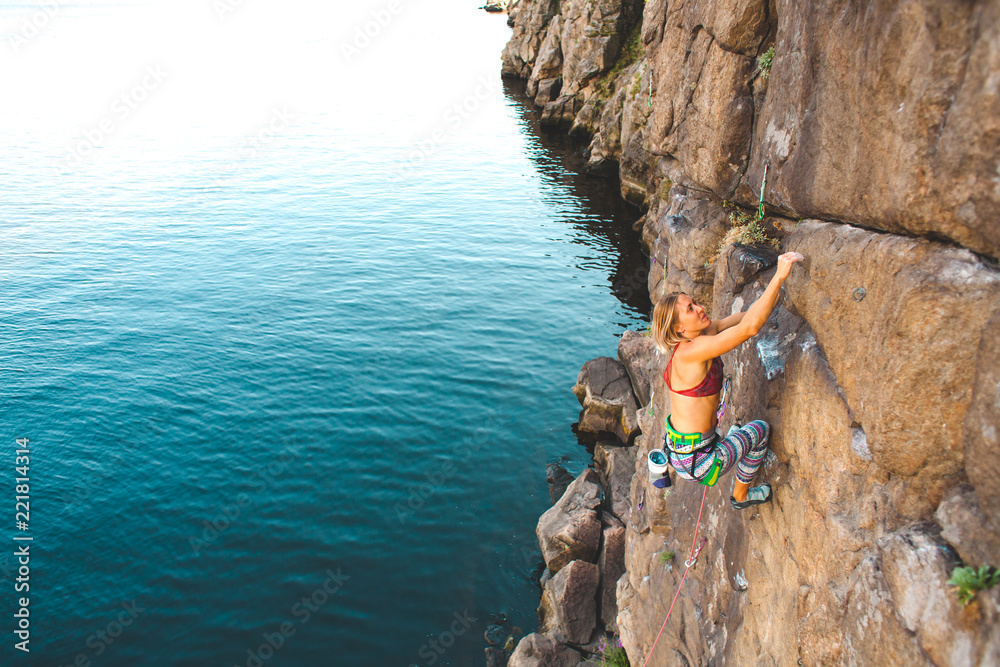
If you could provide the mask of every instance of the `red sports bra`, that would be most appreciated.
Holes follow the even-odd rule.
[[[680,395],[694,397],[702,397],[711,396],[719,393],[723,386],[723,364],[720,357],[713,358],[710,368],[702,382],[697,386],[687,390],[679,391],[672,388],[670,383],[669,374],[672,361],[673,352],[664,372],[664,380],[669,390]]]

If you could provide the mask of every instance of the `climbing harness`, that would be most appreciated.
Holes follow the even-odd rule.
[[[713,447],[721,436],[716,430],[705,433],[680,433],[674,429],[668,416],[666,420],[666,432],[664,436],[664,449],[679,455],[688,455],[692,457],[690,467],[686,472],[692,479],[705,486],[714,486],[717,482],[721,471],[722,461],[716,457],[706,474],[701,477],[697,476],[694,471],[698,452]],[[726,410],[726,403],[732,376],[726,376],[724,380],[720,398],[720,403],[716,413],[716,425],[720,421]]]
[[[695,533],[690,557],[685,562],[685,570],[665,619],[642,666],[646,667],[664,630],[671,615],[689,571],[694,566],[701,551],[707,542],[707,538],[702,538],[699,543],[698,535],[708,488],[706,486],[703,496],[696,525]]]
[[[692,454],[713,445],[717,435],[714,430],[704,433],[680,433],[673,428],[668,415],[666,423],[667,432],[665,435],[665,448],[674,453],[680,455],[685,455]]]

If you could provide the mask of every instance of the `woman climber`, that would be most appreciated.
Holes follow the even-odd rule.
[[[673,351],[664,373],[664,379],[670,392],[671,412],[667,419],[666,451],[670,464],[682,478],[711,485],[721,475],[736,467],[736,479],[730,504],[739,510],[771,500],[771,488],[767,483],[751,488],[750,484],[765,456],[769,434],[769,424],[759,419],[737,429],[731,429],[729,435],[721,440],[716,431],[718,418],[717,411],[723,386],[723,365],[719,356],[734,349],[758,333],[766,322],[778,300],[781,287],[795,263],[803,260],[801,253],[789,252],[779,256],[775,274],[762,295],[747,310],[716,321],[709,319],[704,308],[686,294],[670,294],[655,305],[652,324],[653,341],[662,352]]]

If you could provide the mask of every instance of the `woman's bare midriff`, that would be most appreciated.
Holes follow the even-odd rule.
[[[719,401],[719,394],[701,397],[684,396],[670,391],[671,411],[670,419],[674,429],[682,433],[703,433],[714,429],[716,425],[716,413]]]

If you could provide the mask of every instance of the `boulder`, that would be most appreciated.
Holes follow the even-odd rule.
[[[635,413],[639,409],[627,372],[622,364],[610,357],[601,357],[585,362],[572,390],[583,407],[579,416],[579,431],[597,433],[605,432],[615,434],[624,444],[629,444],[638,432],[638,420]]]
[[[490,646],[503,646],[507,638],[510,634],[509,627],[509,622],[505,614],[498,614],[496,615],[490,614],[490,623],[484,632],[484,638]]]
[[[570,484],[574,479],[563,466],[557,463],[550,463],[546,465],[546,478],[549,488],[549,493],[552,504],[555,504],[563,495]]]
[[[627,372],[638,405],[643,406],[648,405],[651,395],[650,383],[652,378],[657,377],[660,372],[655,345],[651,337],[635,331],[627,330],[621,336],[618,346],[618,360]]]
[[[775,265],[779,254],[775,249],[765,246],[749,246],[734,244],[725,249],[722,255],[723,269],[715,271],[714,292],[718,294],[729,294],[738,295],[743,289],[748,284],[762,273]],[[741,299],[737,312],[745,310],[752,304],[746,303]]]
[[[539,610],[540,630],[558,641],[580,645],[589,642],[597,621],[597,602],[596,598],[600,574],[597,564],[577,560],[571,562],[563,568],[545,585]]]
[[[588,468],[571,484],[558,502],[540,517],[536,532],[547,568],[554,573],[573,560],[595,561],[598,552],[601,534],[601,524],[597,509],[601,503],[601,492],[597,472]]]
[[[594,460],[598,475],[604,494],[604,502],[603,507],[604,513],[611,513],[623,521],[628,518],[630,511],[630,502],[629,493],[636,466],[637,446],[626,447],[614,446],[600,443],[595,447]]]
[[[532,633],[523,638],[519,643],[507,663],[507,667],[576,667],[581,659],[581,654],[546,636],[538,633]]]

